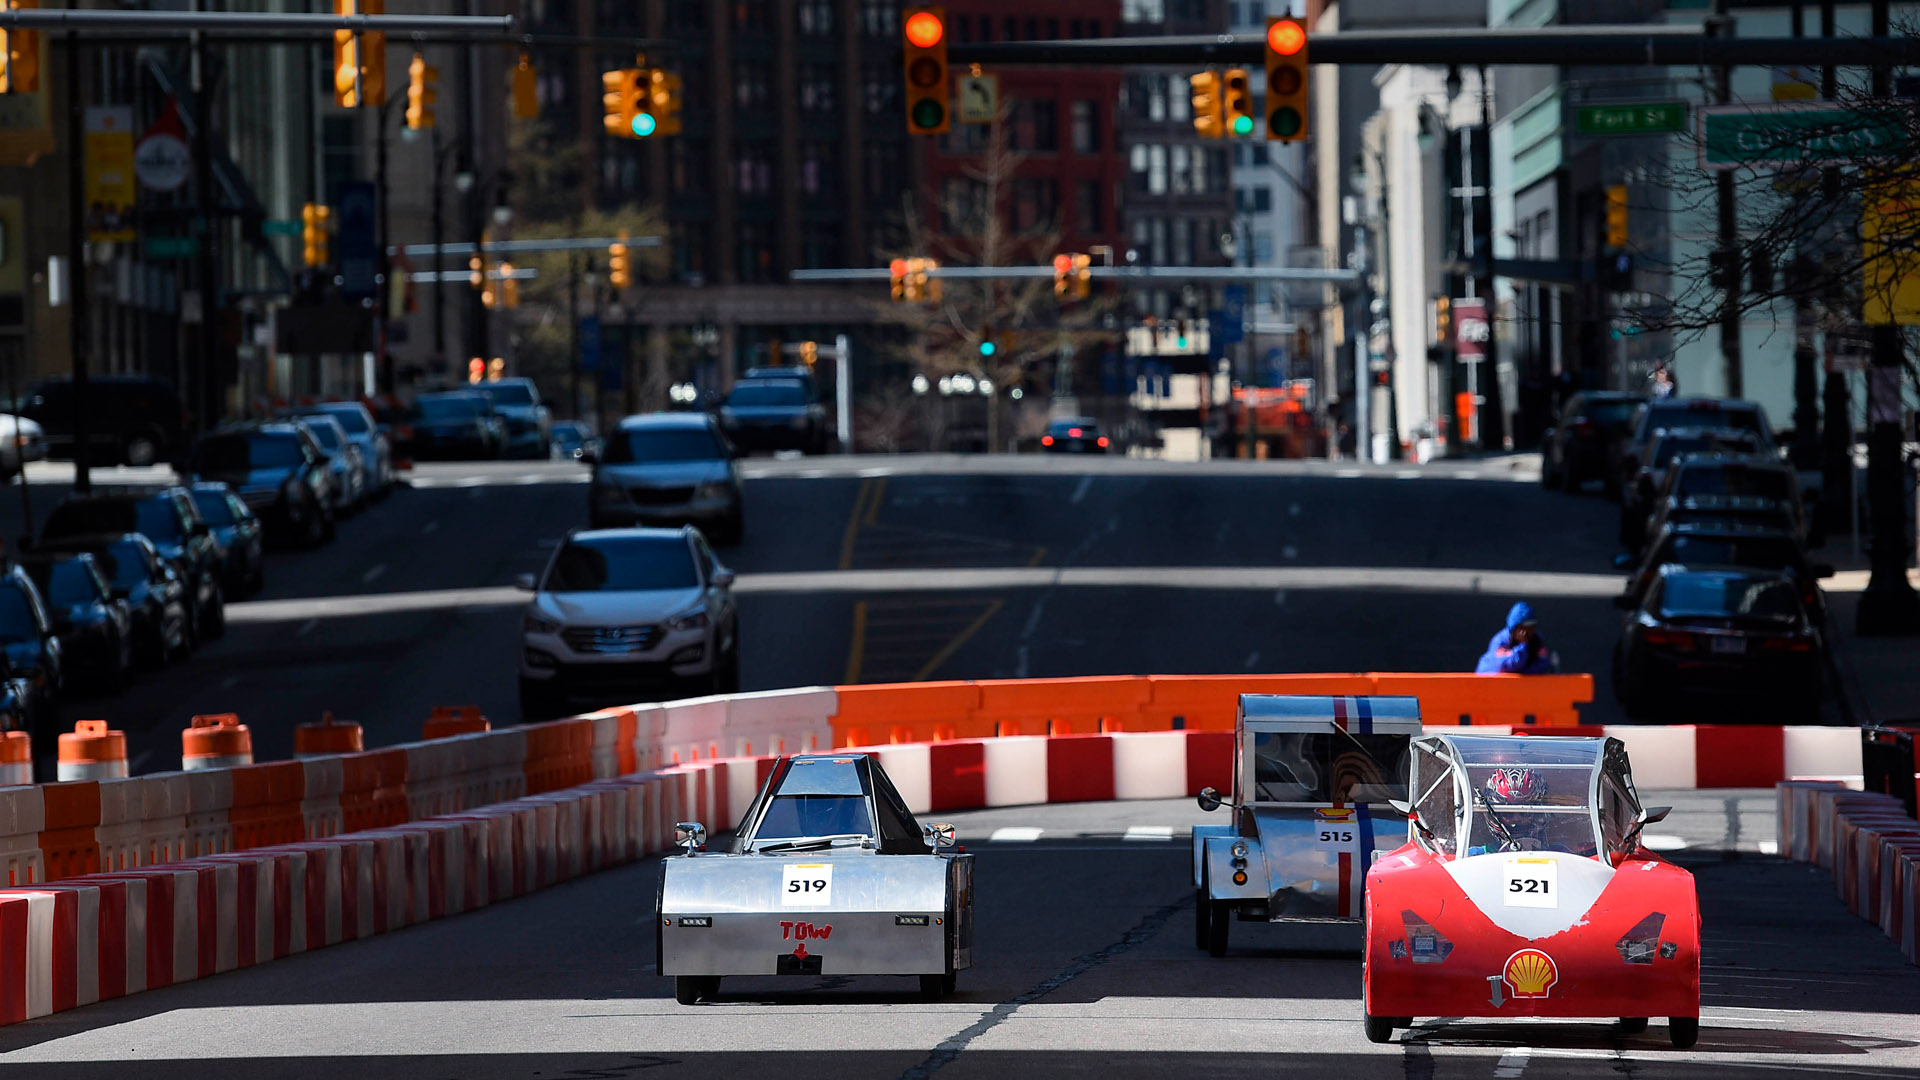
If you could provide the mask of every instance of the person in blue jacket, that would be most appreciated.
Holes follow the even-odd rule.
[[[1546,644],[1539,631],[1537,618],[1531,606],[1524,601],[1517,603],[1510,609],[1504,629],[1494,634],[1476,667],[1476,674],[1518,673],[1523,674],[1550,674],[1558,671],[1558,658]]]

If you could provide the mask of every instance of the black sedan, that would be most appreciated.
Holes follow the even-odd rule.
[[[1551,489],[1577,490],[1589,480],[1601,480],[1610,491],[1618,481],[1613,465],[1623,441],[1630,435],[1636,408],[1647,399],[1645,394],[1622,391],[1582,391],[1569,396],[1560,407],[1553,427],[1544,434],[1542,448],[1542,484]]]
[[[70,537],[137,532],[147,537],[158,552],[174,566],[190,597],[190,634],[195,642],[217,638],[224,632],[224,603],[221,579],[225,557],[210,528],[201,518],[187,489],[176,486],[155,490],[66,497],[55,507],[42,528],[42,542]]]
[[[1041,439],[1043,451],[1055,453],[1091,453],[1106,454],[1110,448],[1110,439],[1101,432],[1096,421],[1086,416],[1053,419]]]
[[[33,552],[23,556],[19,562],[41,593],[54,631],[60,642],[67,687],[117,695],[126,687],[133,664],[133,617],[128,600],[115,596],[112,586],[100,572],[93,554]]]
[[[30,688],[30,701],[36,750],[50,750],[64,683],[63,649],[38,589],[20,566],[12,563],[0,572],[0,651],[4,651],[10,668],[26,679]],[[40,747],[44,735],[47,745]]]
[[[196,507],[226,555],[223,576],[226,593],[237,596],[257,594],[264,587],[264,526],[259,516],[223,482],[197,482],[190,487]]]
[[[334,537],[334,482],[324,453],[305,426],[297,423],[265,423],[222,429],[204,437],[194,446],[188,469],[196,487],[204,483],[224,483],[233,489],[247,507],[256,513],[275,538],[314,548]]]
[[[1834,575],[1833,566],[1812,562],[1794,535],[1786,530],[1726,522],[1707,521],[1678,523],[1664,527],[1635,567],[1624,594],[1630,603],[1637,604],[1667,566],[1729,566],[1790,575],[1799,587],[1803,605],[1816,624],[1824,625],[1826,603],[1817,581]],[[1630,556],[1622,556],[1618,563],[1623,567],[1636,565]]]
[[[1619,605],[1629,610],[1613,660],[1614,691],[1629,715],[1644,715],[1675,703],[1676,695],[1702,692],[1786,705],[1793,723],[1817,723],[1822,687],[1824,642],[1801,602],[1797,585],[1789,575],[1748,569],[1666,567],[1638,605],[1623,596]]]
[[[42,543],[35,552],[85,552],[93,555],[114,596],[127,602],[132,618],[132,636],[136,660],[155,667],[164,666],[169,660],[186,657],[194,645],[189,634],[189,614],[186,587],[166,559],[162,558],[149,540],[137,533],[74,537]]]

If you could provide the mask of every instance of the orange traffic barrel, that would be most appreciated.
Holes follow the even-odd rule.
[[[250,730],[235,714],[194,715],[190,724],[182,733],[182,769],[191,770],[229,767],[253,764]]]
[[[294,733],[295,758],[360,752],[364,749],[362,725],[352,721],[336,721],[331,712],[323,712],[321,721],[298,724]]]
[[[481,713],[477,706],[435,706],[424,725],[423,738],[429,740],[464,734],[486,732],[490,730],[490,722]]]
[[[70,781],[128,777],[129,773],[126,740],[123,731],[109,729],[107,720],[84,720],[76,722],[74,732],[58,735],[57,780]]]
[[[23,731],[0,731],[0,786],[29,785],[33,783],[33,769],[30,735]]]

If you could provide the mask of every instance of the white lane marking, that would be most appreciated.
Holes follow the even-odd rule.
[[[1416,470],[1401,470],[1395,472],[1394,477],[1397,480],[1414,480],[1421,478],[1421,473]],[[1523,1063],[1522,1068],[1525,1068]]]
[[[368,569],[362,576],[362,580],[364,584],[370,584],[383,576],[387,568],[386,564],[382,563],[378,563]]]
[[[428,520],[422,528],[421,535],[428,535],[436,531],[440,523],[436,520]]]
[[[1643,835],[1642,842],[1649,850],[1659,852],[1686,850],[1689,844],[1683,837],[1671,834],[1650,833]]]
[[[1757,842],[1758,851],[1762,854],[1771,855],[1777,855],[1779,852],[1779,845],[1777,841],[1765,840],[1761,840]]]
[[[1457,474],[1457,478],[1463,480],[1476,480],[1481,479],[1482,474],[1476,471],[1464,471]]]
[[[1529,1047],[1516,1047],[1503,1053],[1496,1063],[1493,1076],[1507,1080],[1522,1076],[1526,1069],[1530,1052]]]
[[[535,474],[527,474],[517,478],[516,483],[520,485],[537,485],[546,481],[543,476]]]
[[[319,624],[319,619],[316,617],[307,619],[296,631],[296,636],[303,637],[312,631]]]
[[[894,475],[896,470],[888,468],[865,468],[857,471],[855,475],[862,477],[884,477]]]
[[[1347,479],[1358,478],[1364,475],[1363,469],[1342,468],[1335,471],[1334,475],[1338,478]]]
[[[1249,654],[1244,662],[1243,667],[1247,669],[1251,669],[1258,663],[1260,656],[1260,652],[1257,649]]]
[[[1129,826],[1124,836],[1124,840],[1131,841],[1168,841],[1172,839],[1173,831],[1172,827],[1164,826],[1136,826]]]
[[[1094,478],[1091,474],[1083,476],[1070,497],[1070,504],[1078,505],[1082,502],[1089,490]]]
[[[456,479],[451,482],[451,486],[460,487],[476,487],[485,485],[490,482],[489,478],[484,476],[471,476]]]
[[[1002,842],[1021,843],[1037,841],[1043,831],[1041,827],[1003,827],[995,830],[989,837],[989,842]]]

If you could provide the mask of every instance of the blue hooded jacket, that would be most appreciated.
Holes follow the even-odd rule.
[[[1476,674],[1518,673],[1523,674],[1550,674],[1558,671],[1558,661],[1536,629],[1531,641],[1515,646],[1511,640],[1511,632],[1523,623],[1534,622],[1536,618],[1531,606],[1523,601],[1515,604],[1509,611],[1505,627],[1491,638],[1486,650],[1476,666]]]

